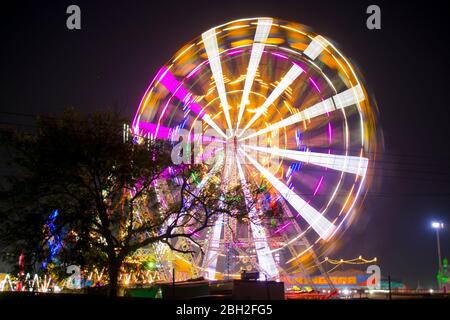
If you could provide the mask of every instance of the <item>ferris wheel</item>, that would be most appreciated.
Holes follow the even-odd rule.
[[[213,152],[201,153],[201,160],[209,167],[199,181],[198,189],[210,183],[219,183],[225,188],[232,185],[241,185],[245,200],[248,204],[247,223],[228,216],[217,217],[212,226],[198,235],[197,243],[201,243],[206,254],[196,254],[191,262],[198,273],[210,279],[218,279],[234,276],[241,271],[259,271],[262,276],[271,279],[278,279],[284,274],[308,269],[353,220],[370,179],[368,172],[375,146],[375,115],[364,86],[350,62],[330,41],[300,24],[266,17],[237,20],[212,28],[181,48],[166,65],[159,70],[143,96],[132,125],[133,133],[178,142],[178,132],[183,129],[193,133],[200,122],[202,134],[211,133],[217,146]],[[159,183],[161,203],[170,202],[171,193],[162,179]],[[258,193],[254,192],[252,186],[259,186]]]

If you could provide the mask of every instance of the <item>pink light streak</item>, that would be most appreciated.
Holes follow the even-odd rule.
[[[173,134],[174,129],[166,127],[152,123],[143,121],[139,121],[139,128],[146,134],[150,133],[154,139],[169,139]]]
[[[332,142],[332,129],[330,121],[328,124],[328,132],[329,144],[333,143]]]
[[[321,177],[314,191],[313,196],[315,196],[318,192],[322,184],[324,176],[321,176]]]
[[[199,237],[201,236],[198,234],[198,232],[193,233],[193,231],[190,227],[186,227],[186,229],[187,229],[189,233],[193,234],[194,236],[198,238]]]
[[[143,107],[143,103],[146,97],[154,83],[161,75],[164,71],[164,70],[162,67],[157,73],[145,91],[140,101],[138,110],[133,120],[133,124],[132,126],[135,133],[138,133],[134,130],[136,130],[136,123],[140,115],[139,113],[142,107]]]
[[[274,234],[275,234],[283,230],[292,223],[290,222],[287,223],[283,225],[274,232]]]
[[[302,72],[306,73],[306,72],[303,66],[302,66],[297,62],[293,62],[293,64],[297,65],[302,71]]]
[[[189,105],[190,109],[195,113],[201,117],[205,114],[201,106],[196,103],[192,101],[192,94],[185,89],[182,85],[182,83],[177,80],[169,70],[159,82],[166,87],[171,93],[181,101]]]
[[[288,59],[288,57],[279,53],[272,52],[271,54],[280,58],[284,59]]]
[[[181,82],[177,80],[167,67],[164,67],[160,70],[165,70],[158,73],[162,74],[160,81],[162,85],[177,98],[181,101],[188,105],[191,110],[201,118],[206,114],[203,109],[198,103],[194,102],[192,98],[192,94],[183,87]]]
[[[320,89],[316,82],[311,78],[309,78],[310,81],[316,90],[316,91],[320,93]]]
[[[153,138],[158,139],[171,139],[175,136],[176,130],[180,130],[178,127],[172,128],[144,121],[140,121],[139,124],[140,129],[142,130],[144,134],[151,134]],[[226,143],[226,141],[213,136],[203,135],[203,134],[199,137],[202,142],[211,142]],[[195,141],[196,137],[195,133],[190,132],[189,139],[191,141]]]
[[[186,77],[188,79],[189,79],[193,76],[198,73],[198,72],[201,68],[207,61],[204,61],[191,71]]]
[[[228,52],[228,55],[231,56],[241,53],[245,50],[242,49],[240,50],[236,50]]]

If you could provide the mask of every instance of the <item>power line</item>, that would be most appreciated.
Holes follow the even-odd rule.
[[[39,116],[35,114],[22,113],[16,112],[14,112],[0,111],[0,114],[11,115],[27,117],[31,117],[36,118]]]

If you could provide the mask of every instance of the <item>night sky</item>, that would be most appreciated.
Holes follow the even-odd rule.
[[[367,86],[376,98],[380,113],[380,125],[383,130],[385,147],[374,170],[380,183],[368,193],[360,219],[345,233],[340,251],[334,254],[334,258],[378,257],[383,276],[391,275],[415,288],[419,280],[423,287],[434,286],[437,267],[436,236],[429,223],[434,219],[442,220],[448,226],[441,235],[442,254],[450,259],[450,160],[448,126],[449,112],[449,75],[448,41],[450,14],[442,2],[427,1],[419,4],[412,1],[285,1],[167,1],[72,1],[18,1],[11,7],[1,4],[1,68],[0,123],[11,123],[28,129],[33,123],[33,116],[44,113],[58,114],[68,105],[85,112],[114,107],[128,117],[133,115],[143,93],[156,71],[184,44],[211,27],[239,18],[269,16],[298,22],[312,27],[314,31],[334,41],[362,72]],[[82,13],[82,31],[69,31],[66,27],[66,7],[71,4],[80,5]],[[366,29],[366,7],[371,4],[379,4],[382,14],[382,29],[373,31]]]

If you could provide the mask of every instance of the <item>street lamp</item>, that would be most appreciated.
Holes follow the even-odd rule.
[[[439,230],[444,228],[444,224],[441,222],[437,222],[435,221],[431,223],[432,229],[433,227],[436,231],[437,243],[437,247],[439,263],[438,265],[439,267],[439,277],[442,273],[442,263],[440,245]],[[441,284],[439,278],[438,280],[438,289],[440,290],[441,288]]]

